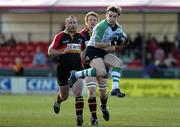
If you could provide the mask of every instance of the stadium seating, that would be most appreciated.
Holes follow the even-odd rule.
[[[30,42],[28,43],[24,42],[20,42],[15,45],[11,46],[0,46],[0,68],[12,68],[15,63],[15,59],[16,57],[20,57],[22,60],[23,66],[26,68],[33,68],[37,67],[32,65],[32,63],[33,57],[36,51],[36,47],[40,46],[41,47],[42,47],[44,53],[47,54],[47,51],[49,44],[48,42]],[[47,67],[46,65],[42,65],[42,66],[43,67],[41,68]],[[37,65],[38,69],[40,67],[41,67],[41,66],[38,66]]]
[[[139,59],[135,59],[130,63],[128,64],[128,68],[142,68],[143,66],[142,61]]]
[[[36,51],[37,46],[38,47],[41,47],[43,52],[46,54],[47,54],[47,50],[50,43],[48,42],[41,42],[43,41],[35,42],[29,42],[29,43],[21,41],[16,44],[17,45],[9,46],[10,45],[4,46],[0,46],[0,68],[12,68],[15,63],[15,59],[16,57],[20,57],[22,60],[23,66],[26,68],[45,68],[49,67],[47,65],[43,65],[33,66],[32,63],[33,57]],[[136,59],[131,62],[132,63],[127,63],[128,68],[141,68],[143,67],[142,60],[140,59]],[[180,67],[180,53],[178,51],[174,50],[173,51],[172,53],[175,57],[177,61],[177,66]]]

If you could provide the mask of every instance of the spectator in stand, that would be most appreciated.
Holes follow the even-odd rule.
[[[146,66],[150,64],[153,59],[153,57],[156,51],[159,47],[159,45],[155,37],[151,37],[150,33],[148,36],[148,37],[146,49],[147,49],[146,52],[146,63],[145,61]]]
[[[165,53],[163,49],[160,48],[156,50],[154,56],[154,61],[151,63],[146,67],[145,68],[144,73],[144,77],[147,78],[157,78],[163,76],[162,71],[162,69],[166,69],[167,67],[164,60],[165,56]]]
[[[134,58],[135,60],[135,55],[132,49],[128,50],[124,50],[124,54],[121,56],[123,61],[124,61],[124,63],[128,64],[133,62]]]
[[[33,65],[37,66],[36,65],[38,66],[39,65],[46,65],[47,63],[47,58],[44,52],[42,52],[40,47],[37,47],[36,50],[36,52],[33,58]]]
[[[5,35],[4,34],[0,34],[0,46],[4,46],[6,44]]]
[[[9,39],[7,41],[7,45],[16,45],[16,40],[13,34],[11,34]]]
[[[167,57],[168,52],[169,53],[170,53],[173,47],[173,43],[170,42],[167,35],[166,36],[165,34],[164,39],[162,43],[160,43],[161,48],[165,51]]]
[[[167,67],[172,68],[176,67],[177,61],[176,60],[170,52],[167,57],[166,59],[165,57],[165,63]]]
[[[159,47],[158,43],[155,37],[152,37],[152,39],[151,37],[149,41],[148,39],[147,46],[147,51],[151,53],[153,56],[155,52]]]
[[[136,49],[137,48],[142,49],[142,44],[143,38],[140,32],[137,32],[137,34],[134,41]]]
[[[137,34],[135,38],[134,43],[132,43],[134,51],[136,55],[136,58],[139,58],[137,59],[142,58],[142,52],[139,51],[142,51],[142,44],[143,38],[140,32],[137,32]]]
[[[23,76],[24,74],[24,69],[21,58],[20,57],[16,57],[15,60],[15,64],[13,68],[15,76]]]
[[[152,53],[148,52],[146,52],[146,54],[145,58],[146,56],[145,61],[145,66],[149,65],[153,60],[153,56]]]

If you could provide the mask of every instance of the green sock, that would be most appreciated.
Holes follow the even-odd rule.
[[[96,77],[96,69],[94,68],[88,68],[90,69],[80,70],[82,71],[77,71],[75,75],[76,75],[76,78],[80,78],[88,76],[92,77]]]
[[[117,67],[113,67],[111,74],[112,80],[113,81],[112,84],[112,90],[119,88],[120,79],[121,75],[121,68]]]

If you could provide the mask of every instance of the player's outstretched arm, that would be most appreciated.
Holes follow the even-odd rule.
[[[54,49],[50,47],[49,46],[48,53],[49,57],[51,55],[60,55],[65,54],[65,50],[63,49]]]

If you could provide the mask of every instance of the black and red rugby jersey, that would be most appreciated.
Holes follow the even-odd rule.
[[[61,32],[57,34],[54,39],[51,45],[52,45],[52,48],[57,49],[65,49],[67,46],[67,44],[79,44],[81,45],[81,49],[82,51],[85,47],[85,40],[84,36],[80,33],[76,33],[72,36],[74,37],[72,37],[68,34],[64,32]]]
[[[85,28],[81,30],[80,33],[84,35],[85,39],[85,41],[89,41],[91,36],[91,33],[89,33],[89,29],[87,28]]]
[[[60,55],[59,58],[59,62],[57,63],[66,64],[77,65],[81,63],[80,55],[80,51],[84,49],[85,47],[85,40],[84,36],[80,33],[75,33],[72,38],[68,33],[62,32],[61,32],[57,34],[54,39],[50,46],[54,49],[66,49],[64,48],[68,49],[66,54]]]

